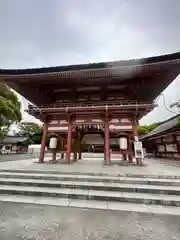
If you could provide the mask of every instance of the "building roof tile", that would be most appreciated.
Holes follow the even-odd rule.
[[[160,134],[172,129],[172,128],[177,127],[180,121],[179,119],[180,115],[180,114],[177,115],[165,121],[160,125],[146,135],[141,138],[141,140],[148,138],[153,137]]]

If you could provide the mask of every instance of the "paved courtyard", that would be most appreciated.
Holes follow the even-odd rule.
[[[180,239],[180,228],[179,224],[180,220],[180,216],[157,215],[141,213],[122,212],[84,209],[60,207],[46,206],[25,204],[7,203],[0,203],[0,240],[18,240],[22,239],[31,240],[82,240],[86,239],[89,240],[142,240],[148,239],[155,240],[173,240]]]
[[[52,157],[46,157],[46,162],[43,164],[38,164],[38,158],[34,156],[27,156],[24,161],[22,155],[20,161],[18,156],[12,156],[17,160],[13,161],[0,162],[0,170],[7,169],[37,170],[50,171],[66,172],[89,173],[96,173],[119,174],[129,174],[152,175],[161,175],[180,176],[180,165],[172,163],[169,161],[164,161],[152,158],[148,159],[145,159],[146,166],[141,167],[139,166],[120,166],[116,164],[110,166],[103,164],[103,160],[99,159],[87,159],[80,160],[73,164],[67,165],[69,164],[50,164],[48,160]]]
[[[0,162],[16,161],[21,160],[25,160],[38,157],[38,154],[29,155],[27,154],[11,154],[5,155],[7,154],[3,155],[1,153],[0,158]]]

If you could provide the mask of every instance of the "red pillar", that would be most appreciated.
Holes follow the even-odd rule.
[[[111,161],[110,156],[110,151],[109,136],[109,124],[107,119],[106,118],[104,125],[105,123],[104,128],[104,141],[105,155],[105,160],[106,162],[110,162]]]
[[[67,142],[67,146],[66,159],[68,163],[70,163],[71,151],[72,136],[72,122],[70,119],[68,126],[68,133]]]
[[[40,154],[39,159],[39,163],[43,163],[44,162],[44,158],[46,145],[46,139],[48,127],[48,123],[44,123],[43,130],[43,134],[41,144]]]
[[[176,143],[177,152],[180,156],[180,144],[178,140],[177,141],[177,136],[176,135],[172,136],[174,137],[175,145]]]

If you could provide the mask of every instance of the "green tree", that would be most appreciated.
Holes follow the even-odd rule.
[[[180,112],[180,100],[176,102],[169,106],[172,108],[175,107],[179,110],[179,114]],[[180,116],[177,117],[178,121],[177,126],[180,126]]]
[[[31,140],[36,144],[38,144],[42,141],[41,140],[43,133],[43,127],[40,125],[36,123],[32,122],[21,122],[18,124],[19,130],[19,132],[17,133],[19,136],[23,136],[27,137]]]
[[[155,122],[157,123],[154,123],[148,126],[149,125],[139,126],[138,127],[138,131],[139,135],[144,135],[150,132],[156,128],[157,127],[161,125],[163,123],[159,122]]]
[[[175,102],[169,106],[172,107],[170,108],[177,107],[180,111],[180,100],[176,102]]]
[[[0,138],[1,138],[5,137],[8,132],[11,125],[15,122],[19,122],[21,119],[21,104],[16,94],[5,84],[0,82]]]
[[[148,133],[149,132],[148,128],[149,127],[145,125],[143,126],[138,126],[137,128],[139,136],[140,135],[144,135]]]

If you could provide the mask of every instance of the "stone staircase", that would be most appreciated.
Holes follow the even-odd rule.
[[[12,170],[0,170],[0,201],[13,202],[20,202],[44,204],[62,206],[67,206],[89,208],[94,208],[114,210],[119,210],[140,211],[146,212],[158,207],[159,206],[163,207],[165,213],[170,210],[180,214],[180,176],[175,177],[167,176],[160,176],[126,175],[92,174],[64,173],[45,171]]]

